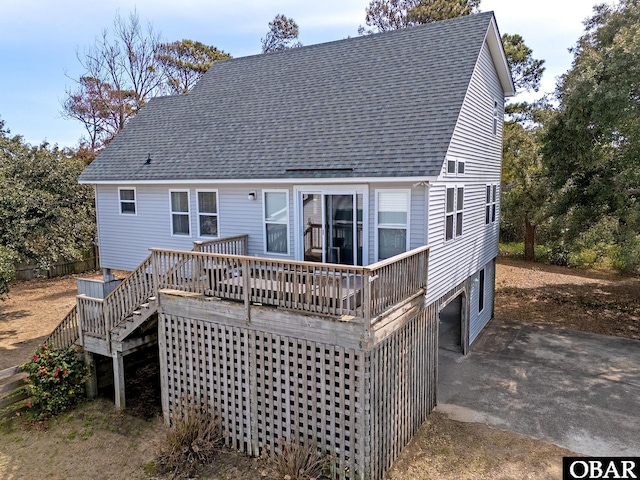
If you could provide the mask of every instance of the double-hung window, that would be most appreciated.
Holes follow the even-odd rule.
[[[377,246],[378,252],[377,257],[379,261],[404,252],[408,250],[408,241],[409,237],[408,233],[409,217],[410,191],[406,190],[399,191],[376,191],[377,223]]]
[[[211,190],[198,190],[197,193],[198,220],[199,232],[200,237],[219,237],[217,191]]]
[[[264,191],[264,212],[265,234],[265,253],[288,254],[289,239],[288,230],[288,222],[289,218],[288,209],[288,191]]]
[[[176,190],[174,191],[170,191],[170,202],[172,226],[172,235],[190,235],[190,222],[189,199],[189,190]]]
[[[446,204],[445,227],[445,240],[448,241],[463,234],[463,221],[464,199],[464,187],[457,187],[447,187],[446,192]]]
[[[493,224],[496,220],[497,185],[493,184],[494,185],[486,185],[486,197],[485,220],[485,225]]]
[[[120,208],[120,214],[127,215],[136,215],[136,192],[135,188],[118,188]]]

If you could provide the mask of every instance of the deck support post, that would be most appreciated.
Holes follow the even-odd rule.
[[[84,361],[87,366],[89,370],[89,374],[86,383],[86,391],[88,399],[96,399],[98,391],[97,386],[97,377],[95,361],[93,353],[84,350]]]
[[[121,410],[126,408],[125,386],[124,369],[124,357],[122,352],[114,351],[112,353],[113,364],[114,384],[115,401],[116,409]]]

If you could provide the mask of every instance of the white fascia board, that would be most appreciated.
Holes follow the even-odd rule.
[[[79,181],[80,184],[99,185],[160,185],[167,184],[172,185],[205,184],[218,185],[224,184],[265,185],[298,184],[312,185],[310,184],[345,184],[368,183],[405,183],[428,182],[437,180],[438,176],[426,176],[422,177],[360,177],[338,178],[289,178],[267,179],[213,179],[165,180],[111,180],[89,181]]]
[[[504,92],[505,97],[511,97],[515,95],[515,88],[504,50],[500,34],[497,27],[495,17],[493,17],[490,23],[485,39],[487,43],[501,84]]]

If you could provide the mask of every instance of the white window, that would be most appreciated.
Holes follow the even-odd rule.
[[[486,185],[486,197],[485,220],[486,225],[492,224],[496,221],[497,185],[493,184],[494,185]]]
[[[288,228],[289,215],[288,210],[288,191],[264,191],[264,212],[265,234],[265,253],[288,254],[289,239]]]
[[[197,190],[197,195],[198,219],[199,235],[201,237],[219,237],[218,212],[218,195],[216,190]]]
[[[377,259],[382,260],[407,251],[409,238],[408,232],[409,218],[410,190],[390,191],[376,191],[376,202],[377,216],[376,220],[377,228]]]
[[[454,187],[456,186],[446,188],[446,203],[445,226],[445,240],[448,241],[463,234],[463,221],[464,199],[464,187]]]
[[[120,208],[120,214],[127,215],[136,215],[137,210],[136,205],[136,192],[135,188],[118,188]]]
[[[498,130],[498,120],[499,116],[498,105],[497,99],[495,102],[494,100],[493,120],[493,134],[497,136]]]
[[[447,174],[453,175],[457,174],[460,175],[464,175],[465,171],[465,163],[466,162],[454,159],[450,159],[452,160],[447,160]]]
[[[170,202],[172,226],[172,235],[190,235],[190,224],[189,201],[189,190],[177,190],[175,191],[170,191]]]

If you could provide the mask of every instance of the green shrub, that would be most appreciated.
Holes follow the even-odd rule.
[[[16,256],[13,251],[3,246],[0,246],[0,300],[4,299],[9,290],[9,283],[13,280],[15,272],[15,266]]]
[[[28,373],[29,388],[34,400],[27,405],[34,409],[33,413],[38,418],[44,418],[58,414],[72,407],[85,397],[85,383],[89,375],[87,367],[73,348],[54,349],[42,344],[37,350],[33,356],[31,361],[21,366],[22,370]]]
[[[633,273],[637,274],[640,273],[640,236],[632,240],[629,240],[622,245],[617,245],[612,254],[613,259],[612,262],[614,268],[625,273]]]
[[[524,242],[510,242],[508,243],[499,243],[499,256],[505,258],[524,259]],[[551,260],[551,249],[544,245],[535,245],[534,249],[535,257],[535,261],[545,263],[549,263]]]
[[[520,259],[524,258],[524,242],[511,242],[507,243],[499,243],[499,256],[506,258],[515,258]]]

